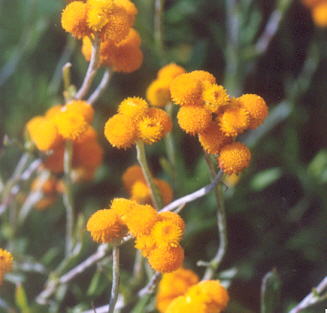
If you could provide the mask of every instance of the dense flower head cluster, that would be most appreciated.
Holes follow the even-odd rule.
[[[164,313],[167,308],[172,301],[176,298],[185,294],[190,287],[198,283],[199,281],[197,274],[190,270],[181,267],[175,271],[171,273],[164,274],[159,284],[158,288],[158,292],[156,298],[156,306],[160,313]]]
[[[315,24],[320,27],[327,27],[327,1],[325,0],[302,0],[302,3],[310,9],[311,11],[312,18]]]
[[[73,171],[73,176],[75,180],[87,180],[92,178],[97,167],[102,163],[103,153],[103,148],[98,144],[97,134],[90,124],[93,120],[94,110],[87,102],[80,100],[74,100],[64,106],[57,105],[49,109],[44,116],[36,116],[29,121],[26,126],[27,132],[37,148],[43,152],[52,154],[44,161],[44,166],[55,173],[59,173],[63,172],[63,160],[65,141],[70,140],[73,142],[73,159],[72,163]]]
[[[13,266],[13,258],[11,254],[6,250],[0,249],[0,285],[1,285],[3,278],[3,276],[11,271]]]
[[[125,190],[129,193],[130,199],[135,201],[141,204],[148,204],[153,205],[151,197],[151,193],[150,189],[147,184],[142,169],[139,165],[135,165],[128,168],[124,173],[122,177],[123,182]],[[153,179],[154,184],[157,186],[162,196],[164,204],[165,205],[169,204],[173,198],[173,193],[172,189],[169,184],[165,181],[161,179]]]
[[[242,144],[233,144],[237,135],[241,134],[248,129],[254,129],[262,124],[268,113],[268,109],[263,98],[254,94],[245,94],[238,98],[231,98],[227,93],[223,86],[216,84],[215,76],[205,71],[192,71],[194,72],[180,74],[173,80],[170,86],[170,91],[172,99],[180,108],[177,115],[178,123],[183,130],[192,135],[198,135],[201,144],[205,152],[213,154],[224,154],[218,160],[219,167],[226,173],[230,174],[234,173],[237,174],[249,166],[251,155],[246,147]]]
[[[118,109],[118,114],[115,115],[106,122],[104,134],[112,146],[125,149],[132,146],[137,140],[141,140],[148,145],[156,142],[165,137],[166,133],[171,131],[172,127],[172,123],[167,113],[160,109],[156,108],[150,108],[147,102],[140,98],[135,97],[133,98],[128,98],[122,101]]]
[[[132,200],[117,198],[112,201],[110,209],[99,210],[92,215],[88,221],[87,226],[87,230],[91,232],[91,235],[94,241],[104,243],[117,243],[130,233],[136,240],[136,247],[142,251],[143,256],[147,257],[152,268],[162,273],[168,273],[176,270],[182,265],[184,258],[184,252],[179,243],[182,237],[185,227],[184,221],[175,213],[166,214],[158,213],[150,204],[142,205]]]
[[[191,313],[219,313],[223,311],[227,306],[229,299],[229,297],[226,289],[220,284],[219,280],[206,280],[198,283],[190,287],[184,295],[177,297],[171,301],[164,313],[182,313],[186,312]]]
[[[175,78],[181,74],[186,73],[186,70],[182,67],[173,63],[165,66],[159,70],[157,77],[148,87],[146,93],[146,98],[152,106],[159,107],[163,107],[171,102],[170,85]]]

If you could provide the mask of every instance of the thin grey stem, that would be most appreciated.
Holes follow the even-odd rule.
[[[151,294],[153,293],[156,286],[159,281],[161,275],[162,274],[156,271],[154,275],[152,277],[148,284],[142,289],[138,292],[138,295],[140,298],[146,295],[147,294]]]
[[[111,297],[110,299],[108,313],[113,313],[115,308],[115,305],[117,301],[119,288],[120,281],[119,268],[119,252],[120,246],[116,245],[113,245],[113,279],[111,293]]]
[[[100,97],[108,85],[112,76],[112,71],[108,66],[105,71],[102,79],[100,83],[96,89],[91,95],[88,99],[87,102],[88,103],[92,105],[93,105],[96,100]]]

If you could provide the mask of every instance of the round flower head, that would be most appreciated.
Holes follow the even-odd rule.
[[[111,210],[115,211],[120,217],[123,221],[125,221],[127,216],[138,204],[134,201],[122,198],[114,198],[111,204]]]
[[[240,107],[244,109],[248,114],[250,118],[249,128],[253,129],[259,126],[263,123],[264,119],[267,117],[268,113],[268,108],[264,99],[261,97],[257,95],[253,94],[245,94],[238,98],[237,100]]]
[[[199,279],[197,275],[192,271],[181,267],[175,271],[171,273],[164,274],[159,284],[158,288],[158,292],[156,298],[156,305],[158,309],[161,313],[164,313],[169,305],[176,297],[181,296],[192,286],[198,283]]]
[[[123,40],[117,44],[115,45],[119,48],[120,47],[122,47],[127,44],[128,45],[133,45],[138,47],[141,45],[142,41],[140,35],[134,28],[130,27],[129,30],[128,36]]]
[[[13,258],[11,254],[6,250],[0,249],[0,275],[1,277],[12,270],[13,264]]]
[[[158,141],[162,138],[161,134],[163,129],[162,125],[154,119],[147,116],[142,119],[142,120],[138,122],[137,127],[138,132],[138,136],[144,143],[149,145]]]
[[[246,128],[248,127],[250,120],[248,114],[246,110],[235,105],[228,108],[224,110],[224,111],[218,118],[218,123],[220,127],[220,128],[226,136],[229,136],[234,137],[239,134],[243,133]]]
[[[94,110],[91,105],[86,102],[87,101],[79,100],[74,100],[64,106],[67,112],[83,116],[83,117],[87,123],[91,123],[93,121],[94,117]]]
[[[91,126],[89,126],[85,132],[84,131],[83,135],[74,141],[74,145],[83,144],[89,142],[96,142],[98,137],[96,130]]]
[[[168,273],[172,272],[176,270],[183,264],[184,256],[184,250],[179,244],[175,247],[171,247],[171,246],[163,248],[156,248],[151,251],[148,257],[149,265],[155,270],[161,273]]]
[[[312,14],[312,18],[315,24],[319,27],[327,27],[327,3],[325,2],[318,4],[317,5],[313,7],[311,12]]]
[[[135,244],[135,248],[139,249],[142,253],[142,256],[147,257],[152,250],[154,249],[155,245],[153,238],[149,235],[144,235],[136,238]]]
[[[138,12],[138,11],[135,5],[131,1],[127,0],[115,0],[115,4],[120,7],[123,7],[125,10],[128,17],[130,27],[131,26],[133,26],[135,18],[135,16]]]
[[[90,169],[94,169],[101,165],[103,158],[103,150],[102,148],[97,141],[85,141],[85,142],[74,144],[73,149],[73,157],[72,164],[74,168],[81,167],[87,168]]]
[[[51,107],[46,111],[45,116],[47,118],[52,119],[56,114],[62,110],[63,106],[59,104],[60,105],[56,105]]]
[[[207,71],[197,70],[192,72],[188,74],[191,74],[189,75],[197,79],[201,82],[203,83],[206,82],[210,82],[212,84],[216,84],[216,80],[214,76],[208,72]]]
[[[178,122],[181,128],[188,133],[194,135],[203,131],[209,126],[212,119],[211,113],[203,107],[195,105],[188,105],[180,108],[177,116]]]
[[[239,142],[234,142],[224,146],[221,150],[218,159],[217,157],[219,167],[223,170],[224,173],[228,173],[230,175],[233,173],[238,174],[239,172],[243,172],[245,168],[248,168],[251,158],[251,154],[249,149],[243,143]]]
[[[141,98],[135,97],[132,98],[130,97],[122,101],[118,108],[118,112],[124,115],[134,119],[134,121],[136,121],[146,116],[147,113],[149,108],[147,102]]]
[[[205,304],[201,302],[195,301],[190,301],[190,299],[184,296],[179,296],[172,301],[164,312],[167,313],[178,313],[182,312],[193,313],[207,313]]]
[[[141,67],[143,60],[143,54],[140,48],[136,45],[132,43],[127,42],[118,46],[117,47],[116,58],[114,63],[113,66],[114,71],[118,72],[129,73],[135,71]]]
[[[161,137],[164,138],[167,132],[170,132],[172,129],[172,124],[171,120],[169,116],[164,110],[156,108],[149,108],[148,113],[147,111],[147,116],[151,118],[161,125],[162,127]]]
[[[186,297],[190,299],[191,302],[203,302],[206,306],[206,312],[211,313],[218,313],[226,308],[229,300],[229,297],[226,289],[220,284],[219,280],[206,280],[199,283],[191,287],[187,292]]]
[[[179,105],[190,104],[201,104],[201,96],[202,90],[201,81],[193,76],[189,73],[185,73],[176,77],[172,82],[170,86],[171,97],[174,102]]]
[[[163,212],[159,213],[158,217],[158,221],[162,221],[169,220],[174,222],[182,231],[184,234],[185,228],[185,223],[183,219],[176,213],[168,211],[167,212]]]
[[[203,83],[204,90],[203,90],[202,94],[202,98],[204,102],[205,106],[205,108],[211,111],[211,112],[216,113],[220,107],[221,107],[228,104],[229,102],[229,97],[225,89],[221,85],[213,84],[212,85],[209,81]]]
[[[75,1],[65,6],[67,7],[63,10],[61,20],[62,26],[65,30],[65,31],[69,32],[74,36],[80,39],[85,36],[91,35],[91,30],[88,26],[87,22],[88,14],[88,5],[80,1]]]
[[[172,201],[173,197],[173,191],[170,185],[166,181],[159,179],[153,179],[153,181],[158,188],[161,194],[164,204],[165,205],[169,204]]]
[[[181,74],[186,73],[186,70],[182,67],[173,63],[171,63],[163,67],[158,71],[158,75],[157,75],[159,80],[163,80],[171,82],[178,76]]]
[[[176,247],[178,246],[180,241],[182,238],[183,233],[181,229],[174,221],[170,220],[165,220],[161,221],[158,221],[154,226],[151,233],[151,237],[152,237],[157,247],[161,248]]]
[[[203,148],[206,153],[216,154],[219,153],[219,152],[223,145],[231,141],[231,138],[226,136],[222,131],[219,126],[216,122],[212,121],[207,128],[200,133],[199,134],[199,140]]]
[[[92,215],[88,221],[87,226],[87,230],[91,232],[91,235],[94,241],[104,243],[110,243],[115,239],[122,238],[126,233],[126,229],[123,222],[117,213],[113,210],[104,209],[96,212]]]
[[[133,118],[127,116],[122,114],[117,114],[109,119],[106,123],[104,132],[105,136],[112,146],[119,148],[124,148],[125,150],[135,144],[136,136],[136,129]]]
[[[88,0],[87,2],[88,8],[89,8],[87,21],[88,25],[92,30],[97,31],[101,31],[104,26],[109,22],[108,18],[112,11],[116,6],[112,0]]]
[[[145,182],[141,181],[136,181],[133,185],[131,191],[131,200],[133,200],[140,204],[152,204],[151,196],[151,192],[148,186]]]
[[[158,213],[157,212],[152,206],[148,205],[136,205],[133,210],[128,213],[125,220],[128,227],[133,236],[136,237],[149,234],[150,233],[152,228],[156,222],[157,220]]]
[[[155,79],[149,86],[146,91],[146,98],[152,106],[159,107],[163,107],[169,103],[170,101],[170,81],[165,80],[161,79]]]
[[[137,165],[133,165],[133,166],[128,167],[126,171],[124,173],[122,177],[123,182],[125,190],[129,193],[130,193],[132,189],[135,182],[138,181],[142,181],[143,183],[147,183],[146,182],[141,166]]]

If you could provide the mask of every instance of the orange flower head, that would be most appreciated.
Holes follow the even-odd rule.
[[[166,219],[168,220],[159,221],[155,224],[152,230],[151,235],[157,247],[161,248],[176,247],[178,246],[181,239],[182,239],[183,233],[181,229],[174,221],[170,220]]]
[[[143,60],[143,54],[140,48],[132,42],[133,43],[127,42],[124,43],[117,46],[116,58],[114,63],[113,66],[114,71],[118,72],[129,73],[135,71],[141,67]]]
[[[181,230],[184,234],[185,228],[185,223],[183,219],[176,213],[168,211],[164,212],[159,213],[158,217],[158,221],[162,221],[169,220],[174,222]]]
[[[149,108],[147,115],[149,117],[161,125],[162,127],[161,137],[164,138],[167,132],[170,132],[172,129],[172,124],[171,120],[169,116],[164,110],[157,108]]]
[[[139,47],[141,45],[142,41],[142,40],[139,33],[134,28],[130,27],[129,30],[128,36],[123,40],[116,44],[117,49],[118,48],[122,47],[126,45],[131,45]]]
[[[178,296],[180,297],[175,298],[169,305],[166,310],[165,313],[178,313],[182,312],[193,313],[207,313],[205,304],[201,302],[197,301],[190,301],[187,297],[183,296]]]
[[[314,22],[318,27],[322,27],[323,28],[327,27],[327,3],[325,2],[318,4],[311,9],[312,18]]]
[[[170,86],[171,97],[174,102],[179,105],[190,104],[201,104],[201,100],[202,86],[201,81],[189,73],[185,73],[176,77],[172,82]]]
[[[138,122],[137,128],[138,132],[138,137],[146,144],[150,145],[158,141],[162,138],[161,133],[162,135],[163,128],[161,124],[154,119],[147,116],[142,119],[142,120]]]
[[[248,112],[250,119],[249,128],[254,129],[262,124],[264,120],[267,117],[268,113],[268,108],[264,99],[261,97],[257,95],[253,94],[245,94],[238,98],[237,100],[241,108],[242,108]]]
[[[138,11],[135,5],[131,1],[127,0],[115,0],[115,4],[120,7],[123,7],[126,11],[129,21],[129,25],[132,26],[133,26],[136,14],[138,13]]]
[[[227,105],[229,102],[229,97],[226,91],[223,87],[223,86],[215,84],[211,84],[211,83],[207,81],[203,83],[204,90],[203,88],[202,96],[203,102],[204,100],[205,108],[207,109],[213,113],[217,113],[218,109],[223,106]]]
[[[63,10],[61,20],[62,26],[66,31],[71,33],[75,37],[79,39],[83,37],[91,34],[91,30],[88,26],[87,22],[88,14],[88,5],[80,1],[75,1],[65,6],[67,7]]]
[[[239,142],[234,142],[224,146],[221,150],[218,159],[217,157],[219,167],[226,173],[230,175],[233,173],[237,174],[240,172],[244,172],[244,168],[248,168],[251,158],[251,153],[249,149],[243,143]]]
[[[74,100],[69,103],[65,105],[65,107],[66,111],[71,113],[74,114],[83,116],[83,117],[88,124],[89,124],[93,121],[94,117],[94,110],[91,105],[86,102],[87,101],[79,100]]]
[[[149,235],[144,235],[136,238],[135,244],[135,248],[139,249],[142,253],[142,256],[147,257],[152,250],[154,249],[155,245],[153,238]]]
[[[148,257],[149,265],[155,270],[161,273],[168,273],[172,272],[176,270],[183,264],[184,256],[184,250],[179,244],[175,247],[170,246],[163,248],[156,248],[151,251]]]
[[[80,167],[90,169],[95,169],[99,166],[101,165],[103,158],[103,150],[99,143],[96,141],[86,141],[79,143],[75,143],[73,147],[73,158],[72,162],[73,168],[77,168]]]
[[[194,135],[203,131],[209,126],[212,120],[212,116],[210,112],[203,107],[195,105],[185,105],[179,109],[177,116],[178,122],[181,128],[189,134]]]
[[[239,134],[243,133],[246,128],[248,127],[250,120],[249,116],[246,110],[237,106],[232,106],[226,109],[225,109],[223,113],[218,117],[218,124],[223,132],[226,136],[234,137]]]
[[[136,129],[133,118],[122,114],[116,114],[106,122],[104,132],[105,136],[112,146],[119,148],[124,148],[125,150],[135,144],[136,136]]]
[[[11,271],[13,266],[13,258],[11,254],[6,250],[0,249],[0,275],[1,277]]]
[[[123,222],[117,213],[114,210],[105,209],[99,210],[92,215],[89,219],[87,225],[87,230],[91,232],[91,236],[95,242],[108,243],[112,242],[113,240],[121,238],[126,235],[126,229]]]
[[[74,145],[83,144],[89,142],[96,142],[98,137],[96,130],[91,126],[89,126],[86,131],[85,131],[81,137],[79,137],[75,142],[74,140]]]
[[[227,137],[220,128],[218,124],[214,121],[212,121],[207,128],[200,133],[199,134],[199,140],[203,148],[206,153],[216,154],[219,153],[223,145],[231,141],[231,137]]]
[[[146,91],[146,98],[152,106],[159,107],[163,108],[163,107],[169,103],[171,99],[170,94],[170,81],[161,79],[155,79],[149,86]]]
[[[133,200],[140,204],[152,204],[151,195],[150,189],[146,183],[142,181],[136,181],[133,185],[131,191],[131,200]]]
[[[81,136],[82,136],[85,131],[87,130],[88,126],[88,124],[84,118],[81,114],[77,114],[70,111],[64,110],[65,111],[62,110],[56,114],[53,118],[52,120],[56,126],[59,134],[65,139],[70,140],[75,140]]]
[[[141,118],[145,117],[149,109],[148,104],[144,99],[136,97],[130,98],[132,97],[129,97],[124,100],[121,103],[118,108],[119,113],[132,118],[136,121],[141,119]]]
[[[226,308],[229,300],[229,297],[226,289],[220,284],[219,280],[206,280],[199,283],[191,287],[190,288],[185,296],[192,302],[203,302],[206,306],[206,312],[211,313],[218,313]]]
[[[47,158],[45,160],[43,163],[44,166],[52,172],[56,174],[58,174],[62,173],[64,169],[63,166],[63,162],[65,146],[66,145],[62,144],[57,148],[55,149],[51,155]]]
[[[157,220],[158,214],[157,212],[152,206],[148,205],[136,205],[133,210],[128,213],[126,217],[126,223],[130,231],[134,237],[138,237],[144,235],[146,235],[150,233],[152,228],[156,222]]]
[[[158,188],[161,194],[164,204],[165,205],[169,204],[172,201],[173,197],[173,191],[171,187],[168,182],[165,181],[160,179],[153,179],[153,181]]]
[[[131,191],[135,182],[138,181],[142,181],[143,183],[147,183],[146,182],[141,166],[137,165],[133,165],[133,166],[128,167],[126,171],[124,173],[122,177],[123,182],[125,190],[129,193],[131,193]]]
[[[208,72],[207,71],[199,70],[195,70],[197,71],[193,71],[190,73],[189,74],[193,77],[197,79],[201,82],[203,83],[206,82],[210,82],[212,84],[216,84],[216,80],[214,76]]]
[[[134,201],[122,198],[114,198],[111,204],[111,209],[117,213],[125,223],[126,217],[138,204]]]
[[[158,291],[156,299],[156,305],[160,313],[164,313],[169,305],[176,297],[184,295],[190,287],[198,283],[199,279],[197,275],[192,271],[181,267],[175,271],[171,273],[164,274],[160,282],[158,287]]]
[[[173,63],[171,63],[163,67],[158,71],[158,75],[157,75],[159,80],[169,81],[171,83],[175,78],[181,74],[187,73],[186,72],[186,70],[182,67]]]
[[[47,118],[52,119],[56,114],[62,110],[63,106],[59,104],[60,105],[56,105],[51,107],[46,111],[45,116]]]
[[[89,10],[88,9],[87,22],[89,27],[94,31],[101,31],[104,27],[109,21],[109,17],[112,12],[115,8],[116,7],[113,1],[114,0],[88,0],[87,3]]]

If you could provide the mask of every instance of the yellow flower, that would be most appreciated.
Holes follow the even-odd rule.
[[[124,173],[122,177],[123,182],[125,190],[129,193],[131,193],[131,191],[135,182],[140,181],[144,183],[146,183],[146,182],[141,166],[137,165],[133,165],[133,166],[128,167],[126,171]]]
[[[174,222],[182,231],[184,234],[185,229],[185,225],[184,221],[178,214],[173,212],[167,211],[168,212],[163,212],[159,213],[158,217],[158,221],[162,221],[169,220]]]
[[[91,123],[93,121],[94,117],[94,110],[91,105],[86,102],[87,101],[79,100],[74,100],[65,105],[65,110],[70,113],[83,116],[83,117],[87,123]]]
[[[149,86],[146,91],[146,98],[152,106],[159,107],[163,107],[169,103],[171,99],[170,94],[170,81],[161,79],[155,79]]]
[[[160,248],[177,247],[182,237],[183,233],[181,229],[174,221],[170,220],[167,219],[156,223],[153,228],[151,233],[151,237],[152,237],[157,247]]]
[[[119,113],[132,118],[136,121],[146,116],[147,113],[149,108],[147,103],[144,99],[136,97],[130,98],[132,97],[129,97],[122,101],[118,108]]]
[[[311,10],[313,20],[316,25],[320,27],[327,27],[327,3],[325,2],[318,4],[312,8],[312,12]]]
[[[127,0],[115,0],[115,4],[120,7],[122,7],[125,9],[128,16],[129,21],[129,25],[132,26],[134,24],[135,16],[138,12],[137,8],[135,6],[131,1]]]
[[[176,298],[175,298],[169,305],[166,310],[165,313],[185,313],[183,312],[192,313],[207,313],[205,304],[201,302],[195,301],[191,301],[187,298],[184,296],[180,296]]]
[[[114,198],[111,204],[111,209],[117,213],[123,221],[125,221],[127,217],[127,216],[138,204],[134,201],[122,198]]]
[[[142,119],[142,120],[138,122],[137,127],[138,133],[138,137],[145,143],[149,145],[158,141],[161,139],[162,129],[163,129],[161,124],[154,119],[147,116]]]
[[[0,249],[0,275],[2,276],[11,271],[13,266],[13,258],[11,254],[6,250]]]
[[[136,181],[133,185],[130,193],[131,195],[131,200],[133,200],[140,204],[152,204],[151,196],[151,192],[149,187],[148,186],[145,182],[138,180],[140,181]]]
[[[149,235],[144,235],[136,238],[135,244],[135,248],[139,249],[142,253],[142,256],[147,257],[152,250],[154,249],[155,245],[153,238]]]
[[[161,273],[169,273],[174,271],[178,269],[182,265],[184,258],[184,251],[182,247],[178,244],[177,246],[172,247],[170,246],[166,248],[156,248],[151,251],[148,257],[149,265],[155,270]]]
[[[226,173],[230,175],[233,173],[238,174],[239,172],[243,172],[245,168],[248,168],[251,158],[251,153],[249,149],[243,143],[239,142],[234,142],[224,146],[221,150],[218,159],[217,157],[219,167]]]
[[[59,112],[62,110],[63,106],[59,104],[54,106],[53,106],[48,109],[45,114],[45,117],[51,119]]]
[[[89,8],[87,21],[90,28],[95,31],[101,31],[104,26],[108,23],[108,18],[112,11],[115,7],[113,0],[88,0],[87,2],[88,8]]]
[[[163,67],[158,71],[158,75],[157,76],[159,80],[163,80],[168,81],[171,83],[175,78],[181,74],[186,73],[186,70],[182,67],[173,63],[171,63]]]
[[[91,235],[94,241],[104,243],[109,243],[122,237],[126,235],[126,228],[122,220],[114,210],[104,209],[96,212],[92,215],[88,221],[87,226],[87,230],[91,232]]]
[[[91,30],[88,26],[87,22],[88,14],[88,5],[80,1],[75,1],[65,6],[67,7],[63,10],[61,20],[62,26],[66,31],[71,33],[71,34],[79,39],[83,37],[91,34]]]
[[[161,136],[163,139],[168,131],[169,133],[172,129],[172,124],[171,120],[169,116],[164,110],[157,108],[149,108],[147,115],[149,117],[162,126]]]
[[[192,72],[188,74],[191,74],[189,75],[197,79],[202,83],[209,82],[212,84],[216,84],[216,80],[214,76],[210,73],[206,71],[200,70],[192,71]]]
[[[213,113],[217,113],[218,109],[223,106],[228,104],[229,102],[229,97],[225,89],[221,85],[213,84],[212,85],[209,81],[203,83],[203,87],[204,87],[202,94],[202,98],[204,102],[205,108],[209,110]]]

